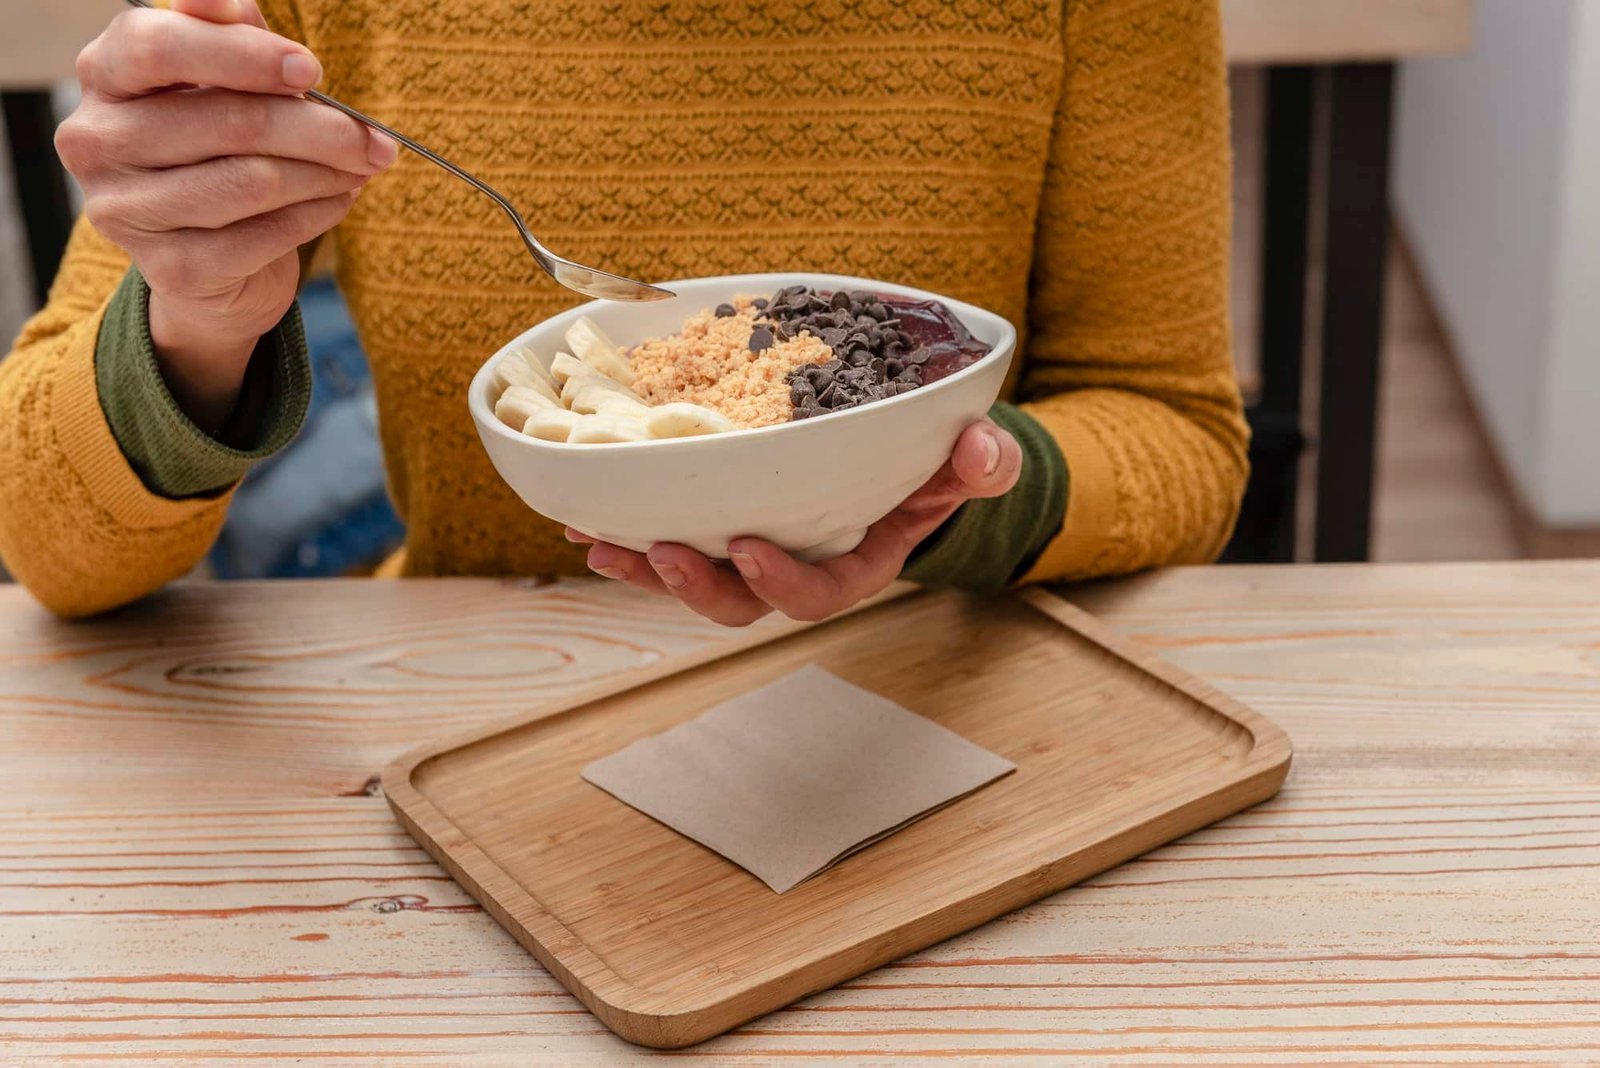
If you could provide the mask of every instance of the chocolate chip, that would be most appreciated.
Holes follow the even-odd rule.
[[[838,384],[835,382],[828,385],[816,398],[818,404],[824,407],[833,407],[841,395]]]
[[[814,396],[812,385],[803,378],[798,378],[791,385],[791,405],[796,406],[801,406],[806,398]]]
[[[752,302],[753,306],[758,310],[765,310],[769,304],[768,298],[757,297]]]
[[[830,307],[835,310],[846,310],[850,308],[851,304],[850,294],[842,290],[834,293],[829,303]]]
[[[727,303],[723,303],[716,306],[715,312],[716,317],[730,317],[736,315],[736,310],[732,304]]]
[[[751,352],[758,352],[766,350],[774,345],[774,337],[771,329],[765,326],[760,326],[753,331],[747,346]]]
[[[865,313],[872,318],[880,322],[887,321],[890,317],[887,307],[881,303],[874,302],[866,306]]]

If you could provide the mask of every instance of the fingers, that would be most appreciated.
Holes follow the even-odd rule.
[[[767,615],[772,609],[752,593],[736,574],[715,565],[703,555],[681,545],[657,544],[645,556],[601,541],[570,527],[564,531],[568,541],[592,546],[588,554],[588,566],[600,576],[630,584],[654,593],[671,595],[702,616],[725,626],[745,626]]]
[[[758,539],[739,539],[730,544],[730,556],[750,589],[760,600],[791,618],[804,621],[823,620],[885,590],[899,576],[911,551],[967,500],[1000,495],[1010,490],[1020,475],[1022,452],[1014,438],[991,422],[983,419],[961,435],[948,462],[920,489],[871,528],[856,550],[816,565],[804,565],[772,545]]]
[[[322,78],[321,66],[304,46],[249,23],[220,24],[176,11],[138,9],[122,13],[79,57],[78,72],[85,89],[120,100],[183,84],[204,85],[258,93],[295,94],[312,87]]]
[[[92,118],[95,156],[125,168],[157,169],[196,163],[227,155],[260,155],[302,160],[353,173],[376,174],[395,160],[395,143],[335,109],[306,99],[207,89],[147,96],[104,108]]]
[[[591,570],[603,577],[633,585],[652,593],[661,594],[668,592],[648,563],[644,555],[607,543],[591,541],[587,561]]]
[[[869,558],[858,551],[819,565],[804,565],[772,544],[756,539],[739,539],[730,544],[730,556],[749,590],[766,605],[795,620],[813,622],[829,618],[887,587],[899,572],[899,565],[879,555]]]
[[[871,529],[856,551],[816,565],[803,564],[768,542],[757,539],[737,539],[728,546],[735,573],[717,567],[702,555],[681,545],[654,545],[644,557],[600,542],[568,528],[568,540],[592,545],[588,562],[598,573],[648,589],[669,592],[704,617],[731,627],[749,624],[774,609],[795,620],[814,622],[829,618],[884,590],[898,578],[912,549],[942,524],[964,501],[1001,495],[1013,488],[1021,472],[1022,454],[1016,439],[987,419],[970,426],[959,438],[949,461],[922,487]],[[640,575],[641,561],[654,572],[654,583]]]
[[[215,230],[193,229],[168,232],[142,252],[138,262],[153,290],[199,297],[224,291],[229,285],[252,275],[340,223],[354,202],[355,191],[311,201],[304,201]]]
[[[746,626],[767,615],[772,609],[751,591],[740,576],[731,570],[718,567],[703,555],[682,545],[660,544],[650,549],[646,560],[665,589],[701,616],[726,626]]]
[[[187,167],[137,174],[113,192],[90,195],[85,204],[91,219],[114,241],[126,227],[150,234],[194,228],[213,230],[303,202],[319,200],[354,191],[368,181],[368,175],[349,173],[312,163],[261,156],[225,156]]]

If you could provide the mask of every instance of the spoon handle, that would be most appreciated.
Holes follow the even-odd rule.
[[[520,217],[515,207],[496,190],[453,162],[379,121],[346,104],[313,89],[305,92],[306,97],[333,108],[361,122],[371,128],[391,138],[414,153],[428,160],[466,182],[494,200],[515,220],[520,224]]]

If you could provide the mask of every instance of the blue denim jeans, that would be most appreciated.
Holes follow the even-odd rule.
[[[338,575],[377,563],[400,543],[405,532],[387,497],[375,402],[365,356],[339,293],[329,280],[310,283],[300,296],[312,366],[312,394],[304,428],[285,450],[253,470],[236,493],[220,538],[209,559],[214,573],[220,578],[307,577]]]

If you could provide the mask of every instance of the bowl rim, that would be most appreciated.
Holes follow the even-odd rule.
[[[481,432],[496,434],[538,450],[571,455],[610,454],[620,450],[709,444],[715,442],[748,442],[787,431],[797,431],[911,402],[971,377],[999,359],[1009,359],[1016,342],[1016,329],[1007,318],[989,310],[928,290],[882,280],[820,272],[788,271],[684,278],[660,283],[664,288],[715,283],[749,285],[758,288],[763,284],[798,284],[801,279],[814,286],[837,288],[877,288],[889,296],[938,301],[965,323],[981,319],[998,328],[999,335],[986,354],[959,371],[918,389],[843,411],[832,411],[803,420],[703,435],[635,441],[573,444],[533,438],[500,422],[486,398],[494,366],[525,333],[559,319],[577,319],[595,308],[617,303],[601,299],[589,301],[543,319],[496,349],[476,372],[468,388],[468,407]]]

